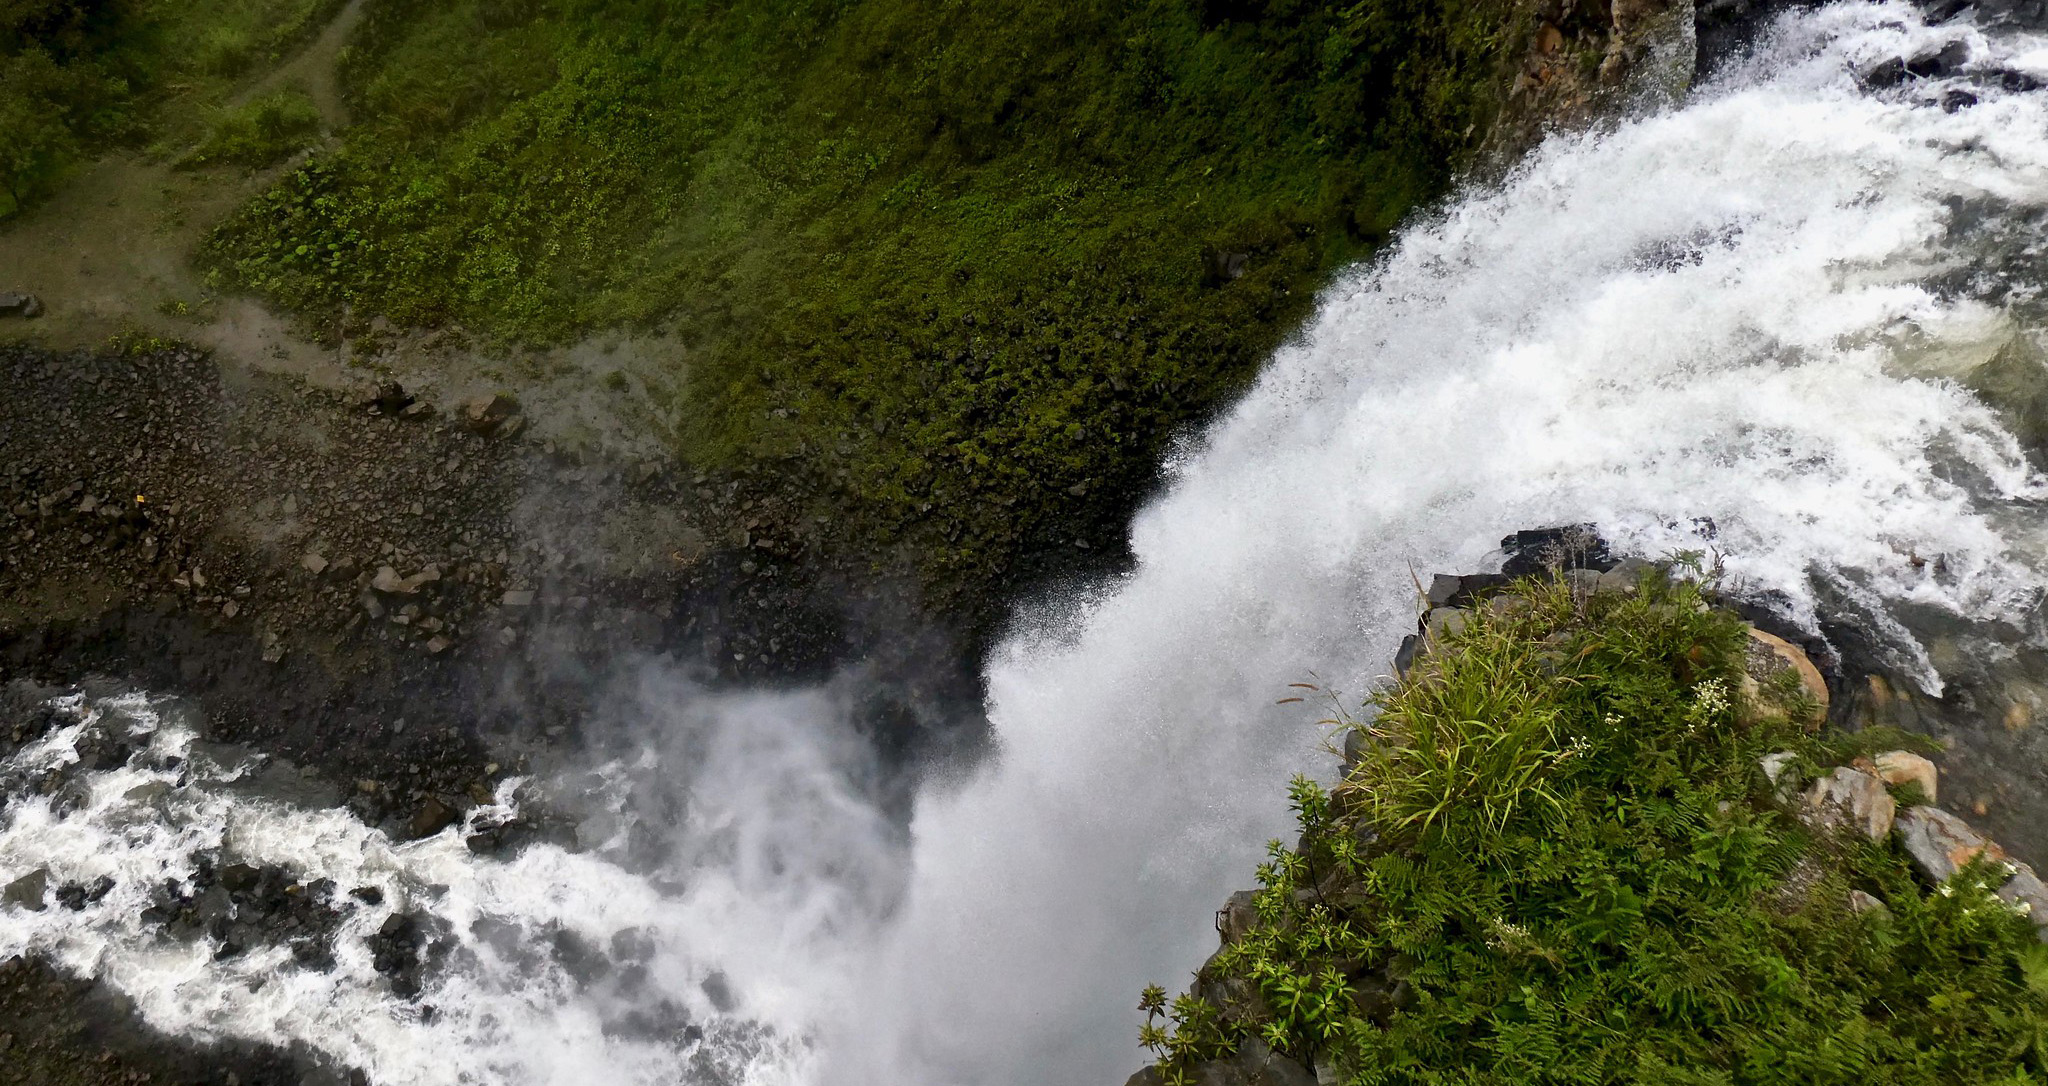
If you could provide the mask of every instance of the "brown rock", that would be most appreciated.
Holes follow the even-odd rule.
[[[1876,775],[1888,784],[1901,785],[1910,781],[1918,783],[1928,802],[1937,802],[1938,771],[1933,763],[1923,756],[1903,750],[1894,750],[1878,754],[1873,762]]]
[[[1801,649],[1771,634],[1750,626],[1744,660],[1744,672],[1741,684],[1745,703],[1758,706],[1768,713],[1786,713],[1792,707],[1781,703],[1768,693],[1779,674],[1789,671],[1795,674],[1806,695],[1817,703],[1818,712],[1810,723],[1815,726],[1825,716],[1830,697],[1827,687],[1817,668]]]
[[[491,395],[470,400],[463,405],[463,416],[465,423],[473,432],[486,436],[499,432],[519,411],[518,401],[503,393],[496,393]]]
[[[409,821],[408,828],[411,837],[416,839],[433,836],[459,821],[460,817],[456,811],[437,797],[428,796]]]

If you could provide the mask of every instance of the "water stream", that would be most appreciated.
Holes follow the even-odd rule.
[[[1908,5],[1844,3],[1788,17],[1759,48],[1678,105],[1598,134],[1553,138],[1510,177],[1411,225],[1388,255],[1331,285],[1315,318],[1231,413],[1172,460],[1167,486],[1135,522],[1131,573],[1026,613],[986,670],[996,745],[973,773],[926,783],[907,828],[881,813],[842,688],[715,695],[649,664],[621,668],[614,699],[644,730],[646,755],[592,772],[622,797],[665,792],[683,814],[654,828],[679,846],[653,870],[605,846],[577,854],[538,844],[505,861],[471,855],[459,833],[397,846],[337,810],[309,811],[235,786],[236,768],[194,746],[176,703],[137,694],[70,695],[51,731],[4,767],[0,883],[46,867],[52,884],[106,889],[79,907],[0,911],[0,957],[30,951],[125,991],[163,1029],[292,1043],[389,1084],[759,1083],[1031,1086],[1120,1082],[1137,1064],[1135,995],[1146,982],[1181,984],[1214,944],[1209,915],[1288,825],[1283,785],[1294,772],[1328,773],[1315,707],[1274,704],[1302,679],[1362,695],[1414,617],[1414,575],[1482,567],[1505,531],[1594,521],[1619,548],[1649,555],[1712,549],[1737,583],[1811,624],[1821,607],[1853,609],[1927,692],[1945,681],[1907,616],[2004,625],[2038,646],[2047,487],[2000,416],[1958,382],[2000,352],[2026,351],[2048,281],[2037,230],[2048,204],[2047,38],[1959,21],[1932,27]],[[205,861],[283,867],[334,915],[225,956],[214,934],[180,939],[143,914]],[[422,992],[399,995],[374,948],[393,915],[408,917]],[[1960,70],[1871,88],[1860,75],[1961,42]],[[136,752],[117,768],[65,769],[94,735],[118,737]],[[332,949],[294,956],[294,939]]]

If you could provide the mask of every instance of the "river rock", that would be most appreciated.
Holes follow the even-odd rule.
[[[1802,818],[1810,824],[1825,828],[1847,825],[1855,828],[1873,840],[1882,840],[1892,831],[1896,812],[1895,802],[1877,777],[1850,767],[1837,767],[1827,776],[1815,782],[1807,792]]]
[[[1747,629],[1748,639],[1744,655],[1744,671],[1741,682],[1745,702],[1760,706],[1768,712],[1785,712],[1791,708],[1771,694],[1772,683],[1781,674],[1789,671],[1795,674],[1804,693],[1818,704],[1818,718],[1824,718],[1829,701],[1829,690],[1818,669],[1804,651],[1781,638],[1751,626]]]
[[[0,892],[0,906],[15,907],[38,912],[45,910],[45,899],[49,876],[47,868],[40,868],[8,883]]]
[[[410,819],[408,829],[410,836],[415,839],[433,836],[460,820],[459,813],[437,797],[428,796]]]
[[[1874,760],[1875,774],[1889,785],[1901,785],[1910,781],[1918,784],[1928,802],[1937,802],[1938,771],[1932,762],[1923,756],[1905,750],[1894,750],[1878,754]]]
[[[1932,882],[1941,883],[1953,876],[1957,870],[1981,855],[1994,859],[2004,859],[2003,851],[1957,816],[1933,806],[1916,806],[1899,813],[1896,822],[1902,845],[1916,868]]]

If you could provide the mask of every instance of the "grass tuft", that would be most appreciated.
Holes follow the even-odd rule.
[[[1703,607],[1699,586],[1651,578],[1637,595],[1576,595],[1557,584],[1520,586],[1530,607],[1475,610],[1471,625],[1432,650],[1408,678],[1379,692],[1367,753],[1331,791],[1298,779],[1292,797],[1303,834],[1297,849],[1274,842],[1259,875],[1255,925],[1204,965],[1189,993],[1169,1003],[1162,989],[1147,989],[1143,1041],[1157,1052],[1166,1081],[1193,1081],[1199,1065],[1256,1038],[1346,1083],[2025,1083],[2048,1079],[2048,954],[2030,922],[1990,892],[2005,874],[1980,863],[1929,893],[1893,843],[1815,833],[1773,805],[1756,759],[1781,748],[1826,765],[1842,741],[1808,736],[1801,722],[1736,704],[1742,627],[1731,614]],[[1852,889],[1876,896],[1886,908],[1859,913],[1848,908]]]

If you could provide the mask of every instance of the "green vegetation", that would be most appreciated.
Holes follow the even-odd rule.
[[[181,161],[183,165],[196,166],[211,163],[228,163],[254,168],[271,165],[308,146],[321,129],[322,117],[317,107],[303,91],[286,90],[259,97],[236,107],[219,110],[210,136],[198,149]]]
[[[204,103],[222,99],[233,82],[259,63],[273,61],[315,32],[340,7],[340,0],[11,0],[0,6],[0,221],[53,191],[65,171],[106,145],[142,139],[167,123],[157,108],[171,98]]]
[[[1507,0],[1030,0],[994,5],[941,0],[693,0],[372,0],[342,69],[355,124],[343,150],[300,168],[215,231],[207,255],[219,284],[251,289],[345,334],[381,315],[406,326],[454,322],[490,337],[547,344],[618,324],[673,333],[683,453],[719,468],[787,457],[822,483],[845,537],[874,554],[902,541],[945,577],[1009,571],[1015,555],[1112,537],[1172,431],[1228,398],[1299,319],[1332,269],[1371,252],[1405,212],[1436,194],[1484,131],[1500,94],[1510,20]]]
[[[1776,808],[1756,761],[1772,749],[1796,750],[1810,773],[1871,737],[1811,738],[1795,723],[1734,704],[1743,631],[1732,615],[1702,608],[1699,588],[1650,577],[1637,595],[1581,597],[1554,583],[1521,586],[1528,608],[1480,609],[1472,626],[1373,699],[1379,711],[1363,755],[1332,793],[1298,780],[1292,794],[1304,835],[1298,850],[1272,844],[1251,929],[1221,951],[1170,1009],[1160,989],[1147,990],[1145,1041],[1161,1054],[1168,1081],[1254,1037],[1295,1058],[1334,1068],[1347,1083],[2026,1083],[2048,1079],[2048,956],[2031,923],[1986,890],[2003,873],[1973,865],[1934,893],[1925,892],[1894,845],[1812,831]],[[1847,906],[1852,889],[1874,895],[1886,908],[1858,913]]]

